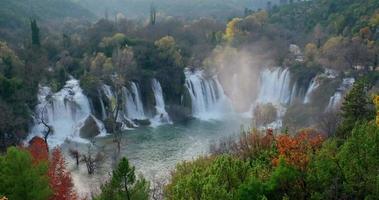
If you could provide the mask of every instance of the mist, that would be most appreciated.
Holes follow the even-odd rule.
[[[240,112],[247,112],[258,95],[259,83],[260,70],[265,67],[271,67],[275,65],[275,63],[271,58],[272,56],[272,52],[265,50],[264,45],[260,44],[255,44],[239,49],[228,46],[224,47],[217,47],[209,57],[204,61],[204,65],[208,70],[217,73],[219,80],[223,86],[227,96],[230,97],[235,111]]]

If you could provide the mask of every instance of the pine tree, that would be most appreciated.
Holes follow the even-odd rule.
[[[114,171],[110,181],[105,184],[101,187],[102,192],[99,197],[94,199],[101,200],[106,200],[110,199],[117,200],[147,200],[149,191],[149,184],[145,179],[141,177],[137,180],[135,174],[135,168],[129,164],[129,161],[124,157],[123,157],[117,167]]]
[[[374,118],[374,112],[372,108],[371,110],[372,103],[369,98],[368,93],[369,87],[365,80],[358,80],[354,85],[351,91],[346,95],[341,107],[341,115],[343,119],[342,123],[338,129],[337,134],[338,136],[343,137],[350,133],[354,126],[357,121],[370,120]]]
[[[49,187],[49,182],[47,174],[48,167],[46,162],[33,163],[33,160],[29,152],[15,147],[10,147],[7,152],[6,156],[0,156],[0,192],[10,199],[15,200],[44,200],[48,199],[51,194],[51,191]]]

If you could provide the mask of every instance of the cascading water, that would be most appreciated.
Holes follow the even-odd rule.
[[[320,86],[319,81],[317,76],[312,79],[310,84],[305,95],[303,103],[306,104],[310,103],[312,94],[319,86]]]
[[[126,116],[130,119],[137,119],[141,120],[143,119],[147,119],[145,115],[143,105],[139,92],[137,85],[133,82],[131,82],[130,85],[130,91],[125,87],[122,88],[123,92],[124,99],[125,103]]]
[[[342,99],[344,95],[353,85],[355,81],[355,79],[353,78],[344,78],[341,85],[340,86],[334,94],[330,99],[328,104],[325,110],[325,112],[339,109]]]
[[[291,80],[290,73],[288,69],[278,68],[273,69],[266,69],[261,72],[260,81],[260,88],[257,100],[256,102],[264,104],[271,103],[275,105],[288,104],[290,103],[292,90],[290,88],[290,84]]]
[[[172,122],[168,114],[165,109],[165,103],[164,101],[162,89],[160,84],[158,80],[154,79],[152,81],[152,88],[154,95],[155,99],[155,103],[156,115],[155,115],[152,120],[151,118],[152,126],[156,126],[163,123],[172,123]]]
[[[224,91],[216,76],[210,78],[206,78],[203,70],[192,70],[186,69],[185,72],[186,81],[185,84],[189,92],[191,98],[192,106],[192,113],[194,117],[205,120],[212,119],[217,119],[221,118],[232,111],[230,101],[224,93]]]
[[[67,81],[65,86],[58,92],[54,94],[51,91],[50,87],[40,87],[38,97],[39,103],[36,108],[35,124],[32,128],[32,132],[31,137],[42,135],[47,128],[42,124],[42,120],[48,124],[54,130],[48,138],[48,142],[50,146],[54,146],[62,144],[67,139],[73,139],[83,141],[79,136],[80,129],[83,127],[87,118],[92,117],[97,125],[100,135],[105,135],[105,130],[103,124],[92,115],[88,99],[82,92],[78,80],[72,79]]]

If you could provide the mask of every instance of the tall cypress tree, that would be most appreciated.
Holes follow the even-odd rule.
[[[150,23],[151,25],[155,25],[156,21],[156,9],[154,5],[152,3],[150,11]]]
[[[31,27],[32,39],[32,45],[39,46],[40,46],[40,39],[39,32],[39,28],[35,19],[31,19],[30,23]]]

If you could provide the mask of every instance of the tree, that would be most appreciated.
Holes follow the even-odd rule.
[[[77,199],[77,195],[75,191],[74,190],[74,185],[73,185],[70,172],[66,169],[65,162],[64,158],[59,148],[55,148],[52,152],[52,157],[50,162],[49,167],[48,175],[50,179],[50,187],[52,188],[53,192],[53,196],[48,199],[50,200],[75,200]]]
[[[51,194],[51,191],[49,187],[49,180],[47,174],[48,167],[46,162],[41,162],[33,165],[33,160],[31,156],[27,151],[14,147],[9,147],[5,156],[0,156],[0,192],[10,199],[15,200],[25,200],[29,199],[38,200],[44,200],[48,199]]]
[[[308,43],[305,47],[305,55],[306,61],[314,61],[316,57],[318,54],[318,50],[317,46],[313,43]]]
[[[373,119],[374,115],[374,111],[370,107],[372,103],[368,96],[369,86],[365,80],[362,79],[355,82],[350,92],[346,95],[342,104],[341,109],[342,122],[337,131],[337,136],[343,137],[347,136],[354,127],[356,122],[362,120],[369,120]]]
[[[88,150],[87,154],[82,154],[81,157],[81,162],[84,162],[86,166],[88,174],[91,175],[93,174],[98,166],[98,165],[103,159],[103,158],[102,154],[98,152],[94,155],[92,154],[94,154],[93,150],[94,146],[93,144],[89,144],[88,146]]]
[[[321,40],[323,36],[323,31],[321,25],[318,23],[314,28],[314,30],[313,35],[316,41],[317,47],[318,48],[322,47],[321,46]]]
[[[270,123],[274,121],[276,121],[275,120],[277,116],[277,111],[275,107],[270,103],[266,104],[260,105],[258,105],[255,107],[253,115],[254,117],[254,121],[256,126],[265,126]]]
[[[129,164],[129,162],[124,156],[119,163],[117,168],[113,171],[111,179],[101,187],[101,194],[95,199],[100,200],[105,200],[110,199],[119,200],[123,199],[130,200],[147,200],[149,195],[149,184],[141,177],[138,179],[136,179],[135,172],[135,168]]]
[[[333,136],[336,133],[337,129],[341,122],[341,118],[337,112],[333,110],[319,114],[317,117],[317,124],[319,129],[324,133],[329,136]]]
[[[374,98],[374,103],[376,107],[376,120],[375,120],[377,125],[379,126],[379,95],[375,95]]]
[[[40,46],[40,41],[39,28],[37,24],[37,21],[35,19],[31,19],[30,23],[31,27],[32,37],[32,45],[39,46]]]
[[[238,26],[238,24],[243,20],[240,18],[233,18],[232,20],[227,23],[227,27],[226,28],[224,37],[226,41],[231,42],[234,40],[239,31]]]
[[[151,3],[150,14],[150,23],[151,25],[155,25],[156,21],[156,9],[154,5],[152,4]]]
[[[337,157],[339,160],[344,176],[345,176],[344,189],[346,193],[350,194],[353,199],[368,199],[377,197],[379,194],[378,182],[379,160],[378,152],[379,146],[379,128],[374,124],[365,122],[356,125],[352,131],[351,135],[341,147]]]
[[[29,145],[27,148],[27,149],[31,154],[33,158],[33,162],[35,163],[47,161],[49,156],[48,151],[47,145],[46,141],[42,138],[36,136],[29,141]]]
[[[79,167],[80,161],[80,154],[78,150],[74,149],[69,149],[69,154],[74,160],[75,158],[76,164],[76,166]]]
[[[304,129],[299,133],[295,136],[290,136],[286,134],[278,136],[276,145],[279,153],[279,157],[273,160],[277,164],[282,157],[285,161],[285,162],[294,167],[301,170],[301,171],[305,171],[309,162],[310,158],[309,157],[309,153],[315,152],[316,150],[320,148],[324,138],[319,134],[310,129]]]
[[[322,147],[313,157],[309,165],[308,176],[308,184],[311,189],[313,199],[373,199],[379,195],[377,172],[379,169],[379,160],[377,153],[379,146],[379,129],[375,124],[366,122],[356,124],[351,133],[341,145],[338,140],[332,139],[324,143]]]
[[[40,113],[38,114],[37,121],[38,123],[43,124],[43,125],[45,128],[43,131],[43,138],[45,142],[46,146],[47,153],[49,151],[48,142],[48,138],[50,135],[50,134],[54,133],[54,130],[52,126],[48,124],[48,123],[45,119],[45,114],[47,111],[47,106],[50,106],[47,104],[46,103],[40,111],[39,111]]]

